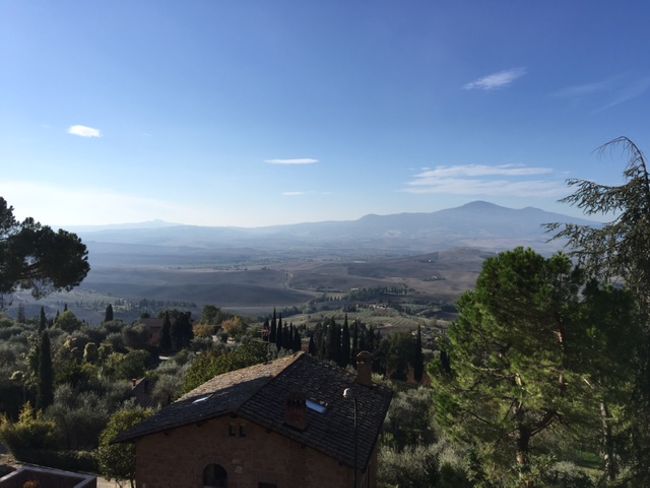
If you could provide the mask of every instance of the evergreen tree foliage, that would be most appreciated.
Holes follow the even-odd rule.
[[[40,307],[39,322],[39,333],[41,333],[47,329],[48,327],[48,323],[44,308],[43,306]]]
[[[413,362],[413,367],[415,380],[419,382],[421,381],[423,376],[424,370],[424,361],[422,347],[421,327],[418,324],[416,339],[414,347]]]
[[[87,248],[76,235],[63,230],[56,232],[47,226],[43,226],[31,218],[18,222],[14,217],[13,208],[0,196],[0,267],[3,271],[0,275],[0,294],[10,294],[18,288],[31,291],[33,296],[40,297],[52,291],[63,290],[70,290],[79,284],[85,277],[90,269],[87,259]]]
[[[277,325],[276,338],[276,342],[278,349],[285,348],[286,348],[285,339],[285,332],[283,323],[282,316],[283,315],[279,314]]]
[[[171,332],[171,322],[170,317],[168,312],[166,312],[163,319],[163,323],[161,332],[160,347],[161,352],[166,354],[172,351],[173,346]]]
[[[51,346],[49,335],[45,330],[41,335],[38,351],[38,368],[37,387],[36,408],[43,410],[53,403],[54,396],[54,375],[52,363]]]
[[[309,354],[313,356],[317,356],[318,351],[317,350],[316,344],[314,339],[314,335],[313,334],[309,336],[309,341],[308,350]]]
[[[460,442],[476,447],[482,466],[488,477],[501,486],[533,487],[537,475],[539,447],[535,440],[552,427],[559,429],[582,417],[581,400],[589,396],[588,386],[575,362],[581,357],[578,351],[583,336],[579,321],[575,319],[580,289],[584,282],[580,273],[574,270],[568,257],[559,254],[547,259],[530,250],[518,248],[486,260],[474,291],[468,292],[458,301],[459,318],[448,331],[452,369],[451,377],[431,367],[436,389],[436,415],[439,423]]]
[[[263,339],[268,342],[272,342],[270,340],[270,327],[269,320],[265,318],[262,328]]]
[[[270,332],[270,336],[269,341],[273,343],[277,344],[277,324],[276,311],[274,307],[271,323]]]
[[[135,445],[131,443],[114,443],[115,439],[122,433],[136,426],[153,414],[154,411],[137,408],[125,408],[115,413],[110,419],[106,428],[101,435],[98,457],[102,474],[110,480],[129,480],[131,487],[135,487]]]
[[[619,137],[601,147],[601,151],[620,148],[629,158],[624,173],[625,183],[621,185],[605,185],[587,180],[572,179],[567,183],[576,190],[561,201],[579,208],[588,215],[615,215],[614,219],[603,225],[591,226],[555,223],[548,226],[549,231],[556,232],[554,238],[567,239],[571,254],[589,274],[607,280],[621,278],[637,299],[645,328],[645,336],[630,353],[636,352],[641,360],[636,376],[634,401],[637,413],[633,421],[635,465],[633,469],[637,486],[650,486],[650,176],[647,160],[638,146],[627,137]]]
[[[350,364],[350,334],[347,316],[346,313],[341,335],[341,346],[338,363],[342,368]]]
[[[357,320],[354,320],[352,327],[352,342],[350,362],[356,369],[356,357],[360,351],[359,346],[359,324]]]
[[[114,320],[114,314],[112,304],[108,304],[105,311],[104,322],[109,322]]]
[[[179,351],[189,346],[190,343],[193,338],[193,330],[191,320],[191,312],[184,312],[172,311],[169,312],[171,323],[171,336],[172,346],[175,351]]]

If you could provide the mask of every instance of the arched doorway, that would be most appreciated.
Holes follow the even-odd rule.
[[[210,464],[205,467],[203,474],[203,488],[227,488],[227,473],[225,469],[221,466],[216,464]]]

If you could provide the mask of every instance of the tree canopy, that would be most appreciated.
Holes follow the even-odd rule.
[[[69,290],[81,283],[90,269],[87,258],[87,249],[77,235],[63,230],[55,231],[48,226],[44,226],[29,217],[21,222],[16,220],[13,211],[4,198],[0,197],[0,294],[9,294],[20,288],[30,290],[35,297],[40,297],[52,291]]]

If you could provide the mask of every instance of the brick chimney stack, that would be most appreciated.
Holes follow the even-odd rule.
[[[357,354],[356,358],[357,366],[357,374],[356,381],[358,384],[370,386],[372,383],[372,354],[367,351],[362,351]]]
[[[297,430],[304,431],[307,426],[307,414],[306,399],[304,395],[298,392],[294,392],[287,397],[285,411],[285,424]]]

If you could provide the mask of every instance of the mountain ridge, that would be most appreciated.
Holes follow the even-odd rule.
[[[85,242],[218,249],[243,247],[257,249],[337,249],[341,248],[380,249],[409,252],[447,249],[453,247],[478,247],[495,250],[522,245],[528,245],[538,248],[549,248],[549,236],[542,227],[544,223],[561,222],[595,226],[599,223],[530,207],[515,209],[483,201],[474,201],[461,206],[429,212],[389,214],[385,215],[369,214],[355,220],[312,222],[257,227],[253,228],[196,226],[179,224],[164,225],[160,221],[156,226],[103,229],[91,231],[85,230],[78,232]]]

